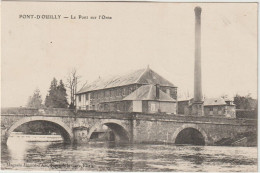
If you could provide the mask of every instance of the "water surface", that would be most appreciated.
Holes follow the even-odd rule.
[[[1,155],[1,163],[2,169],[9,170],[61,170],[65,171],[69,170],[74,171],[78,170],[91,171],[201,171],[205,172],[212,171],[231,172],[239,171],[243,172],[250,171],[257,171],[257,147],[229,147],[207,146],[183,146],[165,145],[129,144],[122,144],[94,142],[82,145],[66,145],[61,142],[30,142],[12,137],[14,138],[9,138],[7,146],[2,146]]]

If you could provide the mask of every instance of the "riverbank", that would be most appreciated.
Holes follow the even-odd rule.
[[[20,140],[22,139],[23,141],[30,142],[54,142],[63,141],[63,137],[62,139],[61,135],[42,135],[28,134],[18,133],[20,132],[16,133],[14,132],[13,134],[12,132],[9,138],[15,138],[16,140]]]

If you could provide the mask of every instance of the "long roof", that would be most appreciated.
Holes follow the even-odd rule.
[[[176,87],[176,86],[152,70],[148,67],[145,69],[140,69],[130,73],[128,73],[124,75],[119,75],[107,78],[100,78],[97,80],[86,86],[79,91],[78,90],[77,94],[84,93],[89,91],[98,90],[116,87],[128,85],[133,84],[158,84],[162,86],[165,86]]]
[[[208,106],[221,105],[226,105],[227,104],[223,98],[208,98],[204,100],[204,106]]]
[[[222,98],[205,98],[204,101],[204,106],[214,106],[223,105],[227,105],[226,100]],[[178,100],[178,102],[183,102],[187,101],[188,103],[188,101],[193,102],[193,98],[189,99]]]
[[[124,98],[123,100],[153,100],[157,100],[156,97],[156,86],[152,85],[144,85],[140,87],[132,93]],[[176,102],[176,100],[172,98],[167,94],[160,90],[159,91],[159,97],[158,101],[171,102]]]

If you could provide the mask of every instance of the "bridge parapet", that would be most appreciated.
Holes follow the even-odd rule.
[[[15,107],[11,107],[13,108],[7,107],[9,108],[1,108],[1,114],[4,115],[30,115],[47,115],[64,116],[70,116],[75,115],[75,114],[74,110],[70,109],[60,108],[43,108],[39,109],[35,108],[27,108],[21,107],[19,108]]]
[[[257,120],[253,119],[242,119],[230,118],[222,117],[204,116],[196,116],[178,115],[171,115],[149,114],[136,114],[135,117],[135,119],[147,120],[160,121],[173,121],[186,123],[190,123],[190,122],[194,123],[194,122],[198,123],[217,124],[224,124],[243,125],[251,125],[256,126],[257,124]]]
[[[76,117],[85,117],[102,118],[107,118],[105,119],[109,118],[112,119],[110,118],[117,119],[133,119],[133,118],[135,114],[136,113],[122,112],[107,112],[91,111],[87,111],[81,110],[83,111],[78,111],[77,110]]]
[[[169,114],[171,115],[160,113],[152,114],[132,112],[109,112],[87,111],[83,111],[85,110],[75,112],[75,111],[71,109],[57,108],[46,108],[42,109],[30,108],[1,108],[1,115],[11,115],[9,116],[15,115],[20,116],[18,115],[27,116],[49,116],[62,117],[66,116],[82,118],[86,117],[91,118],[91,117],[99,119],[126,119],[130,120],[133,119],[137,120],[158,121],[175,121],[181,123],[196,123],[201,124],[199,123],[208,124],[222,124],[243,125],[250,125],[257,126],[257,120],[253,119],[244,119],[228,118],[220,116],[221,117],[205,116],[195,116],[179,115]]]

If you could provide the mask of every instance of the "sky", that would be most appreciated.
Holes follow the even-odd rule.
[[[121,2],[123,3],[63,2],[2,2],[2,48],[1,71],[1,107],[8,107],[25,106],[29,97],[37,87],[41,90],[43,101],[49,89],[50,83],[53,78],[65,80],[68,73],[71,69],[76,68],[81,76],[81,83],[78,87],[87,81],[89,83],[100,76],[115,75],[138,69],[145,68],[149,65],[151,69],[170,81],[178,87],[179,96],[182,97],[193,94],[194,56],[194,27],[195,22],[194,7],[198,6],[202,8],[201,50],[202,54],[202,90],[205,97],[218,97],[225,94],[232,98],[235,94],[246,95],[250,92],[253,98],[257,98],[257,3],[137,3]],[[62,15],[61,19],[20,19],[19,15]],[[105,20],[75,19],[76,20],[62,18],[63,16],[94,16],[105,15],[113,18]]]

